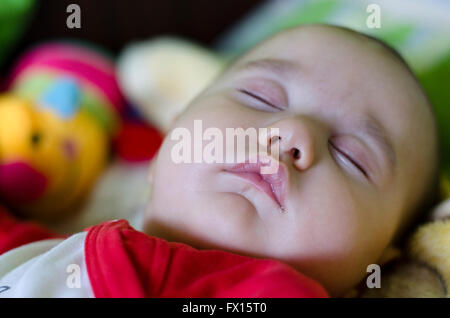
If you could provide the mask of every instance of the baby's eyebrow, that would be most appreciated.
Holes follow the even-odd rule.
[[[301,71],[299,67],[296,63],[289,61],[280,59],[276,59],[266,58],[267,59],[262,59],[250,61],[246,63],[239,67],[238,66],[238,71],[253,70],[261,70],[273,73],[285,77],[290,78],[298,76]]]
[[[387,158],[392,167],[395,167],[396,163],[396,155],[393,147],[391,142],[387,136],[386,131],[383,127],[378,120],[371,116],[368,116],[362,120],[359,127],[364,134],[368,135],[373,138],[382,149],[387,156]]]

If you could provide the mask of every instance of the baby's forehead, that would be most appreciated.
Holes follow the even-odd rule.
[[[400,92],[413,96],[415,103],[429,104],[427,97],[412,71],[400,55],[386,44],[369,36],[345,28],[323,25],[309,25],[294,28],[281,32],[262,42],[236,60],[231,66],[229,71],[252,71],[259,68],[267,72],[275,73],[292,74],[297,71],[305,78],[316,79],[320,82],[326,82],[336,87],[337,92],[344,83],[351,89],[369,87],[371,91],[387,87],[394,87]]]
[[[379,40],[352,30],[344,28],[325,25],[306,25],[282,31],[263,41],[252,48],[233,63],[236,64],[242,64],[249,60],[264,58],[279,58],[296,61],[300,64],[323,62],[330,57],[329,62],[334,63],[345,61],[345,56],[349,62],[356,58],[361,59],[367,63],[372,59],[384,59],[386,63],[402,64],[402,58],[391,48],[386,44]]]

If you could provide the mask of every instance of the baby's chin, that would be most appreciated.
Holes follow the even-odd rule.
[[[250,257],[275,259],[285,263],[302,273],[318,281],[334,296],[341,296],[358,283],[363,277],[346,277],[347,270],[335,270],[343,267],[339,260],[331,259],[310,258],[301,256],[302,252],[296,248],[281,244],[284,238],[281,232],[266,232],[267,228],[283,226],[275,220],[263,219],[251,200],[255,200],[256,206],[264,200],[257,200],[259,194],[253,193],[254,197],[249,199],[237,193],[229,193],[223,192],[208,196],[209,199],[203,202],[204,210],[200,211],[194,208],[199,214],[187,209],[169,219],[154,214],[149,207],[143,230],[146,234],[162,238],[171,242],[181,242],[199,250],[214,249]],[[180,222],[172,221],[191,217],[188,222]],[[200,214],[209,215],[208,218],[199,218]],[[273,209],[269,213],[274,214]],[[350,264],[345,268],[351,268]]]

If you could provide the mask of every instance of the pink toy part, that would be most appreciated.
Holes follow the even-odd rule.
[[[4,164],[0,165],[0,197],[6,201],[13,204],[16,203],[29,203],[39,198],[44,192],[47,187],[48,181],[46,177],[28,164],[21,162],[14,162],[12,163]]]
[[[54,43],[50,44],[44,44],[35,48],[21,58],[17,65],[13,70],[8,82],[8,86],[11,86],[15,80],[30,68],[46,69],[59,71],[66,75],[71,74],[77,78],[90,83],[99,88],[118,113],[122,113],[124,106],[124,98],[120,91],[115,75],[115,71],[114,64],[105,56],[90,49],[78,45],[66,43]]]

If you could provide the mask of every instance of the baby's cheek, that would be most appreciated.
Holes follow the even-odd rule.
[[[295,221],[296,231],[301,243],[303,249],[313,253],[321,253],[325,256],[328,254],[336,258],[344,258],[358,250],[360,245],[365,240],[362,236],[367,236],[366,216],[363,205],[357,197],[347,188],[345,184],[339,183],[337,178],[315,178],[310,181],[321,180],[329,180],[326,184],[316,182],[303,185],[303,190],[300,195],[296,197],[293,203],[295,214]]]
[[[311,208],[306,210],[303,216],[298,218],[295,230],[291,227],[291,232],[298,238],[297,243],[285,248],[286,258],[291,260],[293,265],[305,273],[317,279],[332,290],[357,284],[360,279],[364,277],[367,266],[374,261],[378,248],[374,248],[373,238],[364,221],[364,216],[358,208],[357,204],[344,201],[337,202],[336,198],[329,196],[309,203]]]

